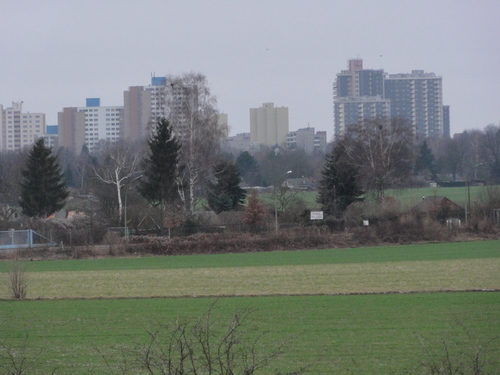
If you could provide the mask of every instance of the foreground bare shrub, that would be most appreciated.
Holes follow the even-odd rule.
[[[12,345],[12,343],[5,340],[0,341],[0,374],[17,375],[24,375],[32,373],[37,369],[40,361],[40,357],[43,351],[44,350],[33,351],[29,346],[29,335],[26,333],[22,341],[19,345]],[[54,374],[55,370],[51,372]]]
[[[25,264],[16,259],[14,259],[10,264],[7,275],[7,286],[9,291],[13,298],[18,300],[22,300],[26,298],[29,281],[29,277],[26,271]]]
[[[419,337],[424,351],[424,357],[419,366],[409,373],[415,374],[430,375],[468,375],[497,374],[500,362],[498,359],[499,349],[499,337],[481,338],[474,337],[474,334],[461,322],[456,322],[463,330],[463,337],[443,338],[437,349],[431,350],[423,338]]]
[[[274,373],[283,375],[302,374],[310,365],[291,372],[270,372],[269,367],[275,359],[283,354],[290,339],[270,345],[265,345],[261,342],[266,333],[257,331],[252,327],[248,327],[247,318],[253,311],[249,309],[245,309],[231,316],[227,322],[222,322],[217,318],[215,301],[202,316],[194,320],[176,321],[171,324],[158,323],[155,328],[147,331],[147,342],[137,345],[130,353],[122,352],[122,362],[113,366],[105,355],[101,354],[109,370],[113,373],[118,369],[121,374],[132,374],[145,372],[151,374],[201,374],[212,375]]]

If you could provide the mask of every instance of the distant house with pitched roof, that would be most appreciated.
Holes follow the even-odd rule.
[[[427,197],[424,197],[418,204],[413,207],[413,211],[425,214],[427,214],[434,219],[438,220],[443,223],[450,219],[458,218],[462,219],[464,216],[464,209],[459,205],[446,197],[442,196],[431,196]]]

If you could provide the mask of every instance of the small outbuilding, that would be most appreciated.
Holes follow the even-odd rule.
[[[289,189],[296,190],[305,190],[309,191],[314,190],[316,189],[316,185],[314,181],[312,179],[303,177],[302,178],[288,179],[284,182],[284,186],[288,187]]]
[[[413,210],[422,213],[427,214],[434,219],[439,221],[444,224],[447,220],[460,219],[464,219],[464,209],[459,205],[446,197],[442,196],[430,196],[428,197],[424,197],[418,204],[413,207]]]

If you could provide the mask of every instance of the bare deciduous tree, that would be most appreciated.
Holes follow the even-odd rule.
[[[211,172],[211,167],[218,156],[220,145],[227,132],[226,125],[219,123],[216,97],[211,94],[205,75],[198,73],[191,73],[180,76],[168,76],[165,97],[165,103],[168,110],[168,118],[173,126],[174,133],[181,140],[180,162],[182,166],[178,180],[179,192],[180,197],[184,204],[189,215],[193,214],[196,204],[195,190],[202,185]]]
[[[462,136],[464,137],[460,137],[446,140],[444,147],[444,168],[452,174],[453,181],[457,181],[456,180],[457,173],[463,175],[463,164],[465,157],[467,153],[467,136]]]
[[[123,194],[125,194],[131,182],[140,176],[139,165],[142,158],[141,151],[132,143],[124,140],[120,140],[113,143],[109,141],[102,142],[98,150],[97,164],[92,164],[92,168],[95,176],[102,183],[112,186],[115,191],[118,204],[118,223],[122,224],[123,206]]]
[[[306,207],[304,201],[302,192],[299,190],[292,190],[286,186],[281,185],[273,191],[273,198],[276,205],[277,214],[278,213],[282,216],[284,220],[289,221],[294,221],[297,215],[302,208],[303,211]],[[291,212],[295,210],[294,215]]]
[[[390,186],[396,186],[405,184],[410,176],[414,161],[414,142],[415,138],[411,127],[405,119],[396,118],[388,119],[379,118],[375,119],[367,119],[348,127],[344,136],[338,144],[347,161],[358,170],[358,176],[364,188],[375,192],[379,198],[383,196],[384,189]]]
[[[488,125],[485,129],[482,137],[481,138],[481,152],[480,154],[483,161],[489,170],[489,176],[492,182],[496,184],[500,183],[500,125]]]

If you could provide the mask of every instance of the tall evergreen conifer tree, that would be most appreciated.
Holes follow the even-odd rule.
[[[177,186],[176,182],[181,145],[177,138],[173,135],[171,126],[168,120],[163,118],[158,120],[155,130],[148,142],[149,150],[149,157],[143,160],[144,179],[141,182],[139,189],[140,194],[152,205],[160,208],[162,225],[163,225],[163,216],[165,209],[165,205],[174,201],[177,196]]]
[[[216,181],[208,183],[208,206],[217,213],[224,211],[236,210],[245,201],[246,193],[239,185],[241,180],[238,168],[233,164],[229,162],[219,162],[213,169],[214,174]]]
[[[355,168],[346,163],[341,161],[340,149],[335,147],[331,154],[327,154],[325,158],[325,164],[321,173],[322,177],[319,183],[319,192],[318,203],[322,204],[322,209],[326,214],[333,215],[337,215],[345,210],[349,204],[363,199],[359,197],[364,193],[359,187],[356,180],[357,172]]]
[[[423,172],[428,172],[433,179],[436,174],[436,169],[434,163],[435,159],[431,149],[428,146],[425,139],[421,146],[420,145],[418,156],[416,162],[415,171],[416,173]]]
[[[39,138],[35,143],[28,156],[25,166],[21,171],[23,179],[21,183],[21,195],[19,203],[25,215],[32,217],[46,218],[64,207],[64,203],[69,194],[66,186],[64,173],[62,173],[56,157],[52,152],[51,148],[45,146],[43,138]]]

